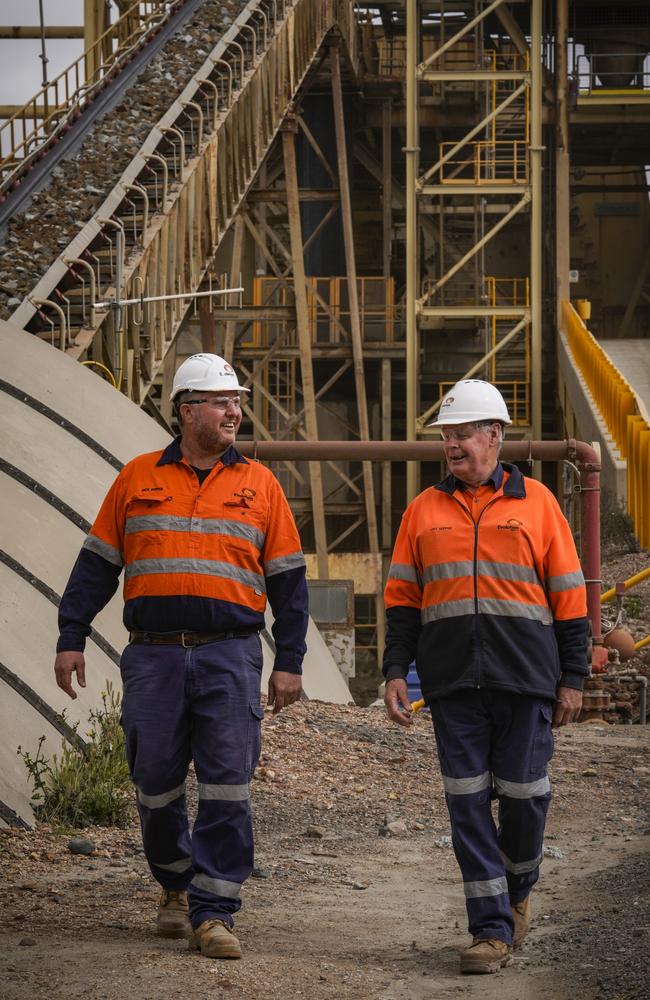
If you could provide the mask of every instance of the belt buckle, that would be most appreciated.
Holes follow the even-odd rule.
[[[189,648],[193,648],[197,644],[195,640],[187,642],[185,637],[192,637],[192,633],[186,632],[181,632],[181,643],[182,647],[186,649]]]

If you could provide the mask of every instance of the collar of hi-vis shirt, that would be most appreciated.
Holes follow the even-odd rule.
[[[156,465],[161,466],[174,462],[181,463],[183,459],[181,447],[181,436],[178,436],[166,447]],[[246,458],[238,452],[234,446],[229,446],[218,460],[225,466],[228,466],[236,463],[249,464]]]
[[[504,468],[498,463],[491,475],[472,492],[466,484],[455,477],[454,493],[458,492],[466,505],[473,519],[478,520],[484,508],[489,501],[500,488],[504,481]]]

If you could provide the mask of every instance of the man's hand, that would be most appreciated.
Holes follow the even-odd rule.
[[[559,687],[557,691],[555,708],[553,714],[552,724],[554,728],[559,728],[567,724],[578,720],[582,706],[582,691],[567,687]]]
[[[413,720],[413,716],[410,707],[410,702],[406,680],[403,678],[398,678],[387,681],[385,688],[384,700],[387,712],[391,720],[399,725],[407,727],[411,725]]]
[[[302,690],[301,675],[275,669],[271,674],[268,687],[267,707],[273,707],[273,715],[278,714],[282,709],[299,700]]]
[[[77,694],[72,686],[72,674],[76,672],[78,685],[83,688],[86,686],[85,677],[85,659],[83,653],[76,651],[61,651],[56,656],[54,668],[57,684],[71,699],[77,699]]]

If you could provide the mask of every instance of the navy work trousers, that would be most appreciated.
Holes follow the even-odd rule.
[[[493,690],[466,690],[457,696],[436,700],[431,706],[434,728],[444,787],[451,821],[453,845],[464,883],[469,930],[474,938],[493,938],[512,945],[513,925],[511,905],[525,898],[538,878],[543,851],[544,826],[551,796],[547,767],[555,745],[551,726],[553,705],[550,701]],[[498,798],[498,825],[493,818],[492,801]]]
[[[178,645],[130,644],[123,653],[121,664],[123,684],[122,722],[131,777],[135,785],[145,853],[154,878],[167,890],[188,890],[191,924],[195,928],[207,919],[220,918],[232,926],[232,915],[241,908],[240,888],[253,869],[253,838],[250,802],[250,782],[259,758],[260,746],[262,650],[258,634],[187,648]],[[198,783],[198,811],[191,835],[189,831],[184,782],[192,759]]]

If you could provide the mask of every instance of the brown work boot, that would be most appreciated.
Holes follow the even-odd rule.
[[[159,937],[176,939],[189,937],[192,931],[188,915],[188,900],[186,891],[175,891],[163,889],[159,904],[157,916],[157,933]]]
[[[514,922],[514,930],[513,949],[516,950],[520,947],[530,928],[531,918],[531,898],[530,893],[526,898],[512,905],[512,911]]]
[[[513,963],[512,948],[503,941],[496,939],[483,939],[475,938],[471,946],[462,952],[460,958],[460,972],[471,974],[481,974],[494,973]]]
[[[242,955],[241,945],[230,926],[220,919],[210,919],[205,921],[194,930],[189,940],[189,950],[199,950],[204,957],[223,959],[240,959]]]

